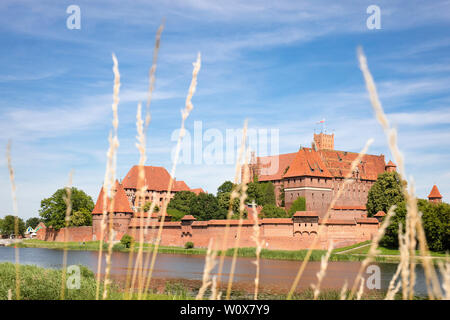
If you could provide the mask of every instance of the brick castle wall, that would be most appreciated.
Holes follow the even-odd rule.
[[[378,223],[359,223],[354,220],[348,220],[344,223],[328,223],[321,234],[317,234],[319,223],[310,221],[294,222],[292,218],[286,219],[263,219],[259,222],[261,238],[265,240],[267,249],[296,250],[309,248],[314,238],[320,237],[315,249],[326,249],[330,241],[334,242],[335,247],[340,247],[371,239],[378,230]],[[213,220],[209,221],[188,221],[164,222],[160,245],[167,246],[184,246],[187,241],[193,242],[195,247],[206,248],[211,238],[221,246],[225,236],[226,220]],[[38,230],[37,239],[49,241],[64,241],[64,232],[67,232],[67,241],[73,241],[77,242],[99,240],[101,219],[95,218],[92,226],[74,227],[57,230],[46,228]],[[124,230],[124,225],[119,226],[123,221],[113,223],[116,228],[114,240],[118,242],[125,233],[132,235],[138,242],[143,236],[145,242],[154,242],[157,236],[159,226],[159,222],[155,221],[151,223],[146,218],[144,224],[150,226],[142,230],[138,227],[129,227]],[[239,247],[254,247],[256,242],[252,239],[253,231],[253,220],[244,220],[240,233]],[[238,234],[238,220],[230,220],[230,225],[225,243],[226,248],[235,248]],[[104,239],[108,240],[108,235],[104,234]]]

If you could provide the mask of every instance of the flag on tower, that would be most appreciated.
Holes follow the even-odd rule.
[[[317,124],[324,123],[325,123],[325,119],[323,119],[318,122],[317,123]]]

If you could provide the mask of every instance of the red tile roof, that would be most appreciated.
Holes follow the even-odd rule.
[[[327,219],[327,221],[325,224],[324,219],[320,218],[319,220],[319,224],[336,225],[355,225],[356,223],[354,219]]]
[[[196,218],[194,216],[190,215],[186,215],[181,218],[182,222],[184,220],[196,220]]]
[[[441,199],[442,197],[442,196],[439,191],[436,185],[434,185],[429,195],[428,194],[428,198],[436,198]]]
[[[260,170],[259,174],[258,181],[265,181],[280,180],[282,179],[286,169],[291,163],[294,159],[297,154],[297,152],[294,153],[282,154],[274,156],[258,157],[258,159],[260,166]],[[270,171],[275,170],[275,173]]]
[[[318,217],[318,216],[317,212],[313,211],[298,211],[292,216],[295,217]]]
[[[205,193],[205,191],[201,188],[193,188],[195,189],[190,189],[191,192],[193,192],[197,195],[199,195],[201,193]]]
[[[386,166],[387,167],[398,167],[390,160]]]
[[[114,205],[113,212],[122,213],[133,213],[131,208],[127,197],[123,187],[117,180],[114,187],[115,191],[114,200]],[[103,187],[102,187],[95,206],[91,214],[103,214],[104,203],[103,198],[104,193],[103,192]],[[106,209],[110,211],[110,203],[109,198],[107,198]]]
[[[373,216],[376,217],[382,217],[386,215],[387,214],[383,211],[379,211]]]
[[[310,148],[301,148],[297,153],[294,159],[290,165],[288,170],[284,176],[285,177],[311,176],[318,177],[327,177],[332,178],[332,175],[321,158],[320,153]]]
[[[380,222],[375,218],[355,218],[355,221],[360,224],[377,224]]]
[[[348,205],[336,206],[336,205],[332,208],[335,210],[367,210],[365,205]]]
[[[291,224],[293,223],[292,218],[265,218],[261,220],[262,224]]]
[[[144,175],[145,173],[143,184],[147,186],[147,190],[156,191],[167,191],[169,183],[171,177],[168,171],[164,167],[144,166]],[[129,171],[126,175],[122,182],[124,189],[137,189],[141,186],[138,186],[139,166],[135,165]],[[188,187],[184,181],[178,181],[174,180],[172,191],[190,191],[189,187]]]
[[[320,150],[319,152],[328,169],[334,177],[339,177],[343,178],[347,176],[351,167],[351,163],[358,157],[358,153],[332,150]],[[385,172],[385,164],[384,155],[371,155],[366,154],[362,158],[357,167],[360,179],[376,181],[379,174]]]

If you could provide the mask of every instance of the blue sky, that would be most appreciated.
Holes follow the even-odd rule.
[[[180,111],[183,107],[197,51],[202,53],[202,67],[199,74],[197,91],[193,99],[194,108],[185,126],[192,131],[194,121],[202,121],[203,129],[214,128],[225,134],[225,130],[241,128],[246,117],[250,128],[280,129],[280,152],[295,152],[300,145],[310,145],[316,122],[325,117],[329,130],[334,129],[336,150],[359,151],[370,137],[376,139],[369,152],[391,158],[382,130],[375,120],[356,59],[356,47],[362,44],[378,88],[381,100],[390,121],[399,131],[399,142],[406,159],[407,173],[414,178],[418,197],[425,197],[436,183],[447,202],[450,196],[450,1],[220,1],[197,0],[151,1],[38,1],[3,0],[0,4],[0,129],[0,145],[5,151],[8,139],[12,139],[12,159],[16,174],[19,215],[25,218],[37,215],[41,200],[66,184],[70,170],[74,170],[73,184],[96,199],[103,180],[112,114],[111,110],[113,77],[111,53],[117,54],[122,82],[119,109],[118,177],[122,178],[131,166],[138,163],[139,155],[135,146],[135,121],[137,102],[145,101],[156,30],[164,17],[166,22],[161,42],[154,97],[151,108],[152,120],[148,133],[148,165],[171,167],[172,132],[180,126]],[[181,165],[177,169],[176,179],[185,180],[190,187],[201,187],[215,194],[217,186],[234,175],[234,165]],[[0,216],[13,211],[6,161],[3,155],[0,159]],[[66,8],[74,3],[81,8],[81,30],[66,29]],[[381,30],[368,30],[366,8],[374,3],[381,8]]]

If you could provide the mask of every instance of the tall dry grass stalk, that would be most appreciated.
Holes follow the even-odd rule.
[[[68,184],[65,189],[67,194],[64,197],[64,201],[66,205],[65,223],[64,238],[63,264],[62,273],[61,289],[60,300],[64,300],[65,294],[66,271],[67,261],[67,234],[68,230],[67,229],[69,225],[70,217],[72,209],[71,192],[72,194],[72,179],[73,173],[72,170],[69,174],[69,180]]]
[[[399,223],[398,237],[399,241],[399,249],[401,257],[400,263],[398,265],[396,271],[390,281],[386,295],[385,300],[392,300],[399,289],[399,286],[403,283],[400,279],[395,287],[395,282],[400,274],[401,273],[404,282],[409,281],[407,276],[409,268],[405,262],[407,262],[409,258],[408,257],[409,253],[408,248],[406,244],[406,237],[403,233],[402,225],[403,224]],[[405,290],[409,287],[406,285],[402,286]],[[403,295],[406,296],[406,290]]]
[[[214,242],[214,238],[211,238],[208,245],[207,253],[205,257],[205,265],[202,280],[202,284],[196,297],[196,300],[202,300],[204,295],[204,294],[209,286],[213,284],[211,280],[211,276],[210,275],[216,264],[217,249],[213,248]],[[216,291],[215,287],[213,291],[212,293],[212,297],[214,297],[214,291]],[[215,286],[216,286],[216,281],[213,282],[215,282]]]
[[[221,294],[218,290],[217,283],[217,276],[213,276],[212,279],[211,291],[210,300],[220,300],[221,296]]]
[[[373,139],[369,139],[366,143],[364,147],[360,152],[356,158],[352,161],[350,169],[344,180],[342,187],[338,189],[338,192],[334,196],[329,206],[325,215],[322,220],[322,224],[320,224],[317,232],[317,236],[313,240],[298,271],[286,299],[290,300],[297,286],[309,260],[311,255],[319,240],[319,237],[322,233],[329,218],[331,211],[334,206],[336,202],[340,197],[345,189],[349,184],[353,182],[352,177],[353,172],[355,171],[362,158],[366,154],[369,147],[373,142]]]
[[[114,83],[113,90],[113,105],[112,103],[113,119],[112,123],[114,135],[110,132],[109,137],[109,148],[107,152],[107,160],[104,180],[103,185],[103,211],[100,231],[99,250],[98,257],[97,278],[96,299],[99,300],[100,286],[100,281],[102,260],[103,242],[107,225],[106,220],[109,212],[109,231],[108,229],[109,241],[108,252],[106,256],[106,264],[103,296],[104,300],[107,296],[107,289],[109,285],[109,276],[112,248],[113,233],[112,224],[112,213],[114,206],[114,196],[115,192],[114,188],[116,169],[116,152],[119,145],[117,134],[118,126],[118,109],[120,86],[120,76],[117,59],[114,53],[112,54],[113,64]],[[109,210],[107,209],[108,197],[110,200]]]
[[[11,142],[9,139],[6,150],[6,155],[8,166],[9,175],[11,186],[11,192],[13,208],[14,213],[15,217],[14,230],[16,237],[19,233],[18,222],[18,210],[16,192],[16,188],[14,170],[12,165],[11,152]],[[20,300],[20,278],[19,251],[19,247],[15,245],[15,260],[16,280],[15,285],[16,283],[16,300]]]
[[[145,176],[144,167],[146,160],[146,133],[151,119],[150,106],[154,89],[157,61],[160,45],[161,34],[164,28],[164,21],[158,29],[156,34],[152,65],[149,71],[149,84],[147,102],[147,108],[145,118],[145,126],[143,123],[141,113],[141,104],[138,105],[137,118],[136,124],[137,128],[137,142],[136,146],[140,154],[138,180],[138,186],[141,187],[137,190],[136,199],[138,204],[142,202],[143,196],[147,190],[147,188],[144,184]],[[144,270],[142,264],[143,247],[144,239],[147,233],[148,225],[143,226],[144,216],[141,203],[139,210],[141,215],[140,222],[140,246],[136,260],[134,271],[132,280],[131,278],[131,274],[134,251],[135,246],[135,242],[133,241],[130,247],[126,283],[125,287],[130,289],[125,291],[125,298],[131,298],[134,287],[136,276],[136,270],[140,268],[139,279],[139,289],[138,298],[140,298],[143,290],[143,284]],[[155,206],[153,202],[149,215],[153,212]],[[127,296],[127,291],[130,294]],[[145,233],[143,231],[145,227]]]
[[[320,271],[316,274],[318,279],[318,281],[316,285],[312,284],[311,286],[314,292],[314,296],[313,299],[316,300],[318,299],[320,293],[320,289],[322,281],[325,276],[328,264],[329,259],[331,255],[331,253],[334,247],[334,243],[332,242],[331,242],[328,248],[326,255],[325,255],[321,257],[321,266]]]
[[[244,164],[244,172],[243,177],[241,181],[239,189],[240,193],[239,202],[240,203],[239,208],[239,220],[237,232],[234,245],[234,249],[231,266],[227,289],[226,298],[228,300],[230,299],[232,284],[234,276],[236,264],[237,254],[238,249],[241,235],[241,231],[243,222],[243,215],[245,208],[245,201],[247,197],[247,191],[249,180],[249,169],[248,165],[249,153],[247,149]]]
[[[415,275],[410,274],[415,272],[415,258],[413,260],[416,243],[416,236],[418,239],[419,247],[425,272],[428,294],[430,299],[441,298],[442,294],[436,272],[430,258],[424,230],[421,219],[418,212],[417,202],[412,185],[409,192],[404,184],[403,187],[403,192],[407,205],[406,227],[407,243],[409,250],[409,268],[410,278],[409,282],[408,295],[411,300],[414,294],[414,289]],[[360,68],[364,77],[366,86],[374,112],[387,137],[390,150],[397,164],[401,178],[406,182],[407,180],[403,156],[398,147],[397,138],[397,131],[391,127],[379,99],[375,83],[367,65],[367,60],[360,46],[357,51]]]
[[[341,290],[340,295],[340,300],[346,300],[347,296],[348,283],[347,280],[346,280]]]
[[[241,164],[243,156],[245,150],[247,135],[247,121],[245,119],[242,133],[241,144],[238,153],[235,169],[234,186],[230,196],[230,201],[228,210],[224,235],[222,239],[221,253],[219,262],[217,286],[220,287],[221,278],[227,246],[227,241],[229,233],[230,225],[230,220],[233,214],[233,206],[234,200],[239,197],[239,187],[238,183],[239,179],[239,175],[241,172]]]
[[[358,283],[362,278],[362,274],[370,262],[372,262],[377,253],[377,250],[379,242],[384,235],[385,231],[389,225],[392,217],[395,213],[396,206],[395,205],[390,208],[377,232],[376,236],[372,241],[367,255],[365,259],[361,263],[358,273],[356,277],[351,291],[349,297],[351,300],[355,292]]]
[[[256,208],[256,204],[254,200],[252,202],[252,212],[253,220],[254,220],[252,240],[255,241],[256,249],[255,251],[256,255],[256,260],[252,262],[255,264],[256,268],[256,273],[254,283],[255,283],[254,296],[254,300],[257,300],[258,294],[259,285],[260,271],[260,255],[261,251],[265,244],[265,240],[260,239],[260,229],[258,215]]]
[[[185,130],[185,122],[190,113],[193,109],[192,98],[196,90],[197,82],[197,77],[201,67],[201,57],[200,53],[198,53],[196,62],[193,63],[193,68],[192,77],[186,100],[185,107],[181,112],[182,117],[181,126],[178,138],[172,167],[171,171],[169,184],[167,190],[167,192],[164,198],[163,203],[161,210],[161,217],[159,225],[158,232],[154,247],[152,253],[152,258],[149,270],[147,277],[145,288],[145,292],[147,292],[151,279],[158,249],[162,234],[163,227],[167,210],[168,203],[170,199],[170,195],[172,191],[173,183],[173,178],[176,172],[176,168],[181,148],[181,144],[184,137],[186,133]]]
[[[364,290],[364,286],[365,280],[362,276],[360,280],[360,285],[357,295],[357,300],[361,300]]]

